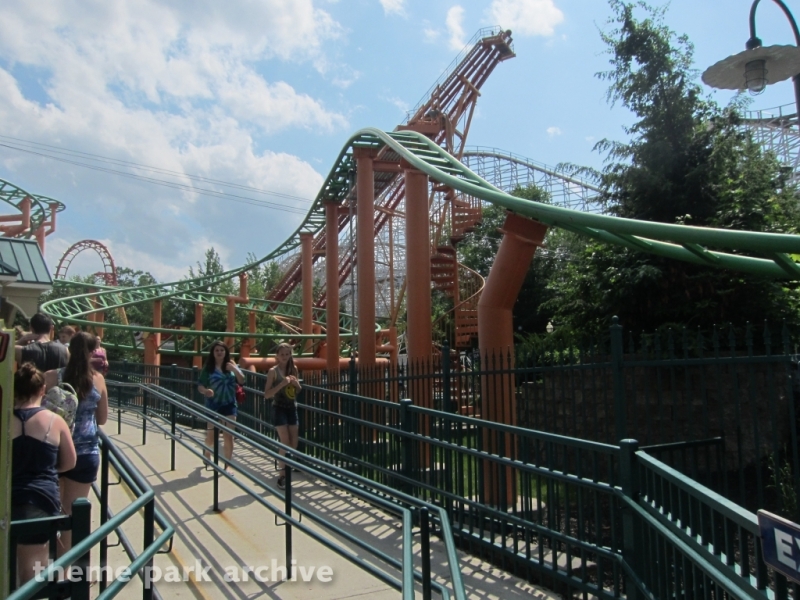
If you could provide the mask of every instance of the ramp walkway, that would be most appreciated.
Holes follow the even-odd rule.
[[[279,598],[283,599],[398,598],[400,592],[295,528],[292,537],[292,556],[297,569],[295,580],[281,581],[286,558],[285,525],[255,499],[224,474],[219,476],[217,512],[214,508],[214,474],[190,448],[200,448],[205,429],[183,430],[183,444],[176,444],[175,470],[171,470],[171,442],[149,422],[146,438],[142,432],[143,417],[133,412],[119,414],[120,433],[112,419],[118,416],[112,412],[106,431],[153,488],[160,511],[176,528],[172,551],[155,557],[153,574],[157,591],[164,598]],[[295,510],[306,509],[345,532],[337,541],[379,570],[402,574],[364,550],[364,545],[400,559],[403,552],[403,525],[400,518],[325,481],[311,471],[293,473],[292,494]],[[458,551],[458,561],[467,597],[478,600],[505,599],[556,599],[561,597],[510,575],[477,558]],[[274,459],[240,441],[235,444],[234,463],[242,471],[234,476],[238,483],[250,475],[273,487],[277,476]],[[445,547],[435,534],[431,539],[429,554],[433,582],[446,586],[451,579]],[[284,499],[265,490],[258,496],[278,510],[284,509]],[[141,598],[141,582],[131,582],[118,597]],[[420,564],[423,559],[419,535],[414,535],[414,564]],[[120,493],[112,495],[112,508],[119,508],[131,500]],[[417,598],[426,598],[419,581],[414,592]],[[109,566],[114,567],[114,548],[109,553]],[[321,535],[327,533],[315,523],[311,527]],[[129,537],[138,538],[138,532],[128,532]],[[127,564],[119,550],[120,564]],[[441,597],[435,588],[432,597]]]

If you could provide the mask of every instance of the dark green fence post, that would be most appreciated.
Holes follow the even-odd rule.
[[[345,422],[344,432],[345,436],[345,451],[349,457],[360,458],[359,453],[358,426],[349,419]],[[351,354],[349,365],[349,377],[348,386],[349,394],[354,395],[358,395],[358,372],[355,357]],[[344,404],[342,412],[347,416],[355,418],[359,418],[359,407],[356,401],[351,398],[343,399]],[[355,468],[355,463],[352,463],[352,468]]]
[[[627,411],[625,395],[625,388],[623,364],[624,359],[623,354],[624,350],[623,345],[622,327],[619,323],[617,316],[612,317],[612,324],[610,328],[611,346],[611,359],[613,383],[615,426],[615,442],[617,443],[626,438],[626,433]]]
[[[620,442],[620,469],[621,485],[623,494],[634,502],[638,502],[639,492],[638,467],[636,453],[639,447],[637,440],[623,438]],[[623,543],[622,553],[625,561],[634,573],[639,573],[641,554],[640,542],[642,534],[639,520],[630,508],[624,507],[622,511]],[[626,576],[626,599],[631,600],[639,600],[641,596],[635,581],[630,576]]]
[[[199,368],[193,365],[192,370],[192,386],[196,392],[197,388],[199,379]],[[191,420],[191,429],[196,429],[196,417],[192,413]],[[191,393],[187,394],[188,398],[193,397]],[[205,404],[203,401],[202,403],[204,406]]]
[[[124,398],[127,406],[128,402],[129,394],[130,393],[126,385],[121,385],[118,390],[118,413],[117,415],[118,435],[121,434],[121,416],[123,400]],[[123,359],[123,367],[121,377],[123,384],[127,384],[129,381],[129,372],[128,359]]]
[[[357,378],[357,373],[355,357],[351,355],[349,363],[349,394],[357,395],[358,391]]]
[[[402,473],[405,478],[411,479],[413,471],[413,441],[411,437],[407,435],[402,435]],[[401,431],[407,434],[411,434],[414,430],[413,419],[410,409],[412,403],[412,399],[400,399],[400,406],[399,415]],[[408,482],[404,482],[402,487],[406,493],[413,494],[412,484]]]
[[[153,544],[155,533],[155,498],[152,498],[144,507],[143,540],[143,548],[148,548]],[[151,574],[152,574],[154,561],[152,555],[144,566],[145,579],[144,580],[144,588],[142,594],[142,600],[152,600],[154,596]]]
[[[213,441],[213,460],[214,464],[213,485],[213,510],[216,512],[220,512],[219,507],[219,472],[218,468],[219,462],[219,430],[215,422],[213,429],[214,438]]]
[[[455,411],[451,403],[451,375],[450,352],[449,342],[445,341],[442,347],[442,392],[443,396],[441,410],[448,413],[453,413]]]
[[[87,498],[77,498],[72,505],[72,545],[76,546],[91,534],[91,504]],[[80,568],[80,575],[77,581],[71,581],[70,597],[79,600],[88,600],[90,596],[89,568],[90,564],[90,551],[88,551],[76,560],[71,569]]]
[[[172,363],[170,367],[170,386],[167,388],[176,393],[180,393],[180,388],[179,383],[177,380],[177,364]]]
[[[109,501],[109,449],[107,443],[101,443],[100,448],[100,454],[101,464],[99,476],[100,482],[100,525],[105,524],[108,519]],[[105,568],[108,564],[108,538],[106,537],[100,541],[99,558],[100,567],[99,582],[99,589],[101,592],[105,590],[107,586],[106,572]]]
[[[285,528],[285,559],[287,572],[287,579],[291,579],[292,575],[292,560],[293,556],[292,539],[292,526],[289,520],[292,516],[292,488],[291,477],[292,467],[288,464],[284,462],[284,511],[287,519],[284,524]],[[293,458],[292,452],[287,452],[285,458]]]

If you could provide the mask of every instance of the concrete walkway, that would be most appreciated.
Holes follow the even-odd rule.
[[[266,598],[322,600],[352,598],[399,598],[400,592],[326,547],[295,527],[293,531],[293,556],[298,567],[296,581],[277,581],[285,564],[285,527],[276,525],[273,513],[224,477],[220,477],[219,512],[213,511],[213,474],[203,468],[199,459],[178,445],[175,471],[170,471],[170,444],[159,432],[148,429],[146,445],[141,444],[141,419],[124,413],[121,435],[117,435],[114,412],[105,429],[123,452],[144,475],[156,493],[159,511],[177,527],[171,554],[156,555],[155,564],[163,579],[155,584],[162,598],[237,599]],[[402,548],[402,530],[398,519],[308,474],[293,473],[293,498],[297,503],[312,509],[329,523],[333,523],[355,537],[399,560]],[[468,597],[475,600],[555,600],[561,597],[513,577],[476,558],[459,552],[460,565]],[[235,448],[234,461],[274,488],[277,474],[272,459],[239,445]],[[400,572],[347,540],[338,539],[321,526],[314,524],[313,529],[381,570],[399,579]],[[435,537],[431,539],[434,579],[445,585],[448,573],[443,544]],[[139,551],[141,547],[141,518],[133,518],[125,531]],[[142,582],[136,577],[126,587],[118,598],[141,598]],[[115,513],[129,501],[121,486],[112,488],[111,505]],[[130,563],[120,548],[109,550],[109,564],[114,568]],[[259,488],[259,496],[276,507],[283,505],[283,499]],[[186,568],[189,581],[165,581],[163,577],[182,579]],[[414,546],[416,567],[420,565],[418,542]],[[203,431],[196,430],[191,435],[199,439]],[[423,597],[418,587],[416,597]]]

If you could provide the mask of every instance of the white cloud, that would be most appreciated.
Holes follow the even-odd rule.
[[[437,41],[441,35],[441,31],[431,28],[423,28],[423,38],[426,43],[432,43]]]
[[[405,0],[379,0],[386,14],[397,14],[401,15],[405,13]]]
[[[263,149],[266,136],[292,129],[334,133],[348,126],[347,118],[307,92],[269,77],[269,60],[305,65],[318,80],[321,75],[334,85],[347,86],[359,73],[338,64],[332,43],[342,37],[342,27],[309,0],[263,0],[259,3],[222,5],[209,1],[161,3],[154,0],[42,0],[36,3],[9,0],[0,23],[0,117],[3,134],[113,158],[309,198],[314,198],[323,179],[311,166],[296,157]],[[57,232],[48,238],[48,259],[80,239],[109,239],[119,263],[151,271],[164,280],[186,270],[209,245],[240,263],[248,250],[263,256],[298,226],[301,216],[141,183],[1,149],[0,175],[35,193],[52,196],[67,204],[67,211],[59,216]],[[271,201],[275,198],[242,193]]]
[[[446,18],[446,26],[449,36],[448,42],[451,49],[461,51],[465,44],[465,36],[463,26],[464,8],[456,4],[448,10]]]
[[[558,136],[562,134],[562,132],[560,128],[555,126],[550,126],[552,127],[548,127],[546,131],[549,137],[553,137]]]
[[[493,0],[488,10],[491,22],[506,28],[510,28],[515,34],[525,36],[553,36],[555,26],[562,22],[564,18],[562,11],[555,5],[554,0]]]
[[[399,109],[398,110],[405,116],[411,109],[411,106],[405,101],[400,98],[396,97],[385,97],[383,99]]]
[[[595,139],[595,137],[593,136],[588,136],[584,139],[588,142],[593,142]]]

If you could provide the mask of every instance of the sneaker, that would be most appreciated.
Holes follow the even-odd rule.
[[[277,486],[281,489],[285,489],[285,476],[280,476],[277,481]]]

